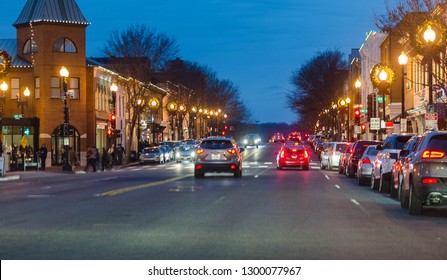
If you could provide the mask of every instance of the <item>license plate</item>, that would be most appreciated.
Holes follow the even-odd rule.
[[[219,160],[220,158],[220,154],[212,154],[211,157],[212,160]]]
[[[295,159],[297,158],[297,155],[292,155],[292,158]]]

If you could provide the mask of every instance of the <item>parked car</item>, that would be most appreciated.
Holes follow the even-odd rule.
[[[345,173],[347,161],[352,151],[352,150],[354,143],[350,143],[347,148],[345,152],[341,154],[339,162],[338,170],[339,174],[343,174]]]
[[[392,168],[391,178],[390,195],[393,198],[397,198],[399,195],[402,178],[402,167],[405,163],[407,161],[413,157],[415,149],[422,135],[415,135],[409,139],[399,154],[397,159]],[[404,150],[408,150],[409,152],[404,154],[400,154]]]
[[[354,177],[357,171],[358,166],[358,162],[361,157],[363,154],[365,149],[370,145],[377,145],[381,143],[380,141],[370,140],[357,140],[356,142],[355,140],[351,153],[346,161],[345,168],[345,174],[349,177]]]
[[[338,168],[340,159],[340,157],[346,150],[351,143],[343,142],[329,142],[327,145],[325,150],[321,153],[321,157],[320,168],[323,169],[329,168],[327,169],[331,170],[334,168]]]
[[[309,170],[309,154],[303,145],[300,145],[299,142],[293,141],[287,141],[281,148],[279,152],[276,155],[276,164],[278,171],[286,167],[300,167],[304,170]]]
[[[382,144],[378,145],[377,148],[379,151],[374,161],[373,166],[371,181],[371,189],[377,189],[381,192],[389,192],[391,183],[391,174],[393,165],[397,158],[399,153],[403,148],[405,144],[414,134],[402,133],[404,134],[392,134],[387,136]]]
[[[164,159],[164,151],[159,147],[148,147],[143,149],[142,148],[139,159],[140,164],[144,164],[152,162],[159,163],[161,164],[165,162]]]
[[[193,160],[195,156],[195,149],[194,145],[181,145],[176,153],[176,157],[175,158],[177,163],[181,163],[182,161],[189,160]]]
[[[374,161],[376,154],[377,156],[378,150],[376,149],[376,145],[369,145],[365,150],[359,160],[358,163],[356,176],[358,185],[362,185],[366,182],[370,180],[371,176],[372,168],[372,164]]]
[[[196,156],[194,160],[194,175],[196,179],[204,176],[206,172],[224,172],[233,173],[234,177],[238,178],[242,176],[242,156],[241,152],[243,152],[244,148],[240,148],[232,138],[224,137],[210,137],[202,140],[196,150]]]
[[[412,159],[404,164],[403,176],[401,194],[400,198],[402,207],[409,208],[409,214],[414,215],[420,215],[424,206],[442,206],[447,204],[447,131],[428,131],[422,135],[420,141],[417,146]],[[411,151],[406,150],[401,153],[403,157]]]

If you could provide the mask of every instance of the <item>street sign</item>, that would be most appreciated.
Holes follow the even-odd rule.
[[[370,129],[373,130],[379,130],[380,128],[380,118],[370,118]]]
[[[407,120],[405,118],[401,118],[400,121],[400,131],[402,132],[406,132],[407,130]]]
[[[361,134],[362,133],[361,128],[361,126],[359,125],[355,125],[354,128],[354,134]]]
[[[22,114],[13,114],[13,118],[17,120],[22,118]]]
[[[438,117],[437,113],[426,113],[425,116],[425,129],[437,129],[438,127]]]
[[[377,96],[376,99],[378,103],[382,103],[385,98],[385,102],[386,101],[386,97],[384,98],[381,96]]]
[[[20,142],[23,148],[25,148],[27,146],[28,142],[26,136],[23,136]]]

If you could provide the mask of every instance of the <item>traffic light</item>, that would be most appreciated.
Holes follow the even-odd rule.
[[[116,132],[116,138],[120,138],[121,136],[121,130],[115,130]]]
[[[107,130],[107,137],[110,138],[112,137],[113,133],[113,131],[111,127],[110,126]]]
[[[362,134],[366,133],[366,124],[362,124],[361,127],[361,132]]]
[[[116,127],[116,114],[112,113],[110,117],[111,126],[114,130]]]
[[[360,125],[360,110],[361,109],[357,108],[355,109],[354,110],[354,117],[355,125]]]

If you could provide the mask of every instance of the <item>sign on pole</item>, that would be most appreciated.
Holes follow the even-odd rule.
[[[405,118],[401,118],[400,121],[400,131],[402,132],[406,132],[407,130],[407,120]]]
[[[380,118],[370,118],[370,130],[379,130],[380,128]]]
[[[436,112],[434,113],[426,113],[425,116],[425,129],[437,129],[438,127],[438,116]]]

